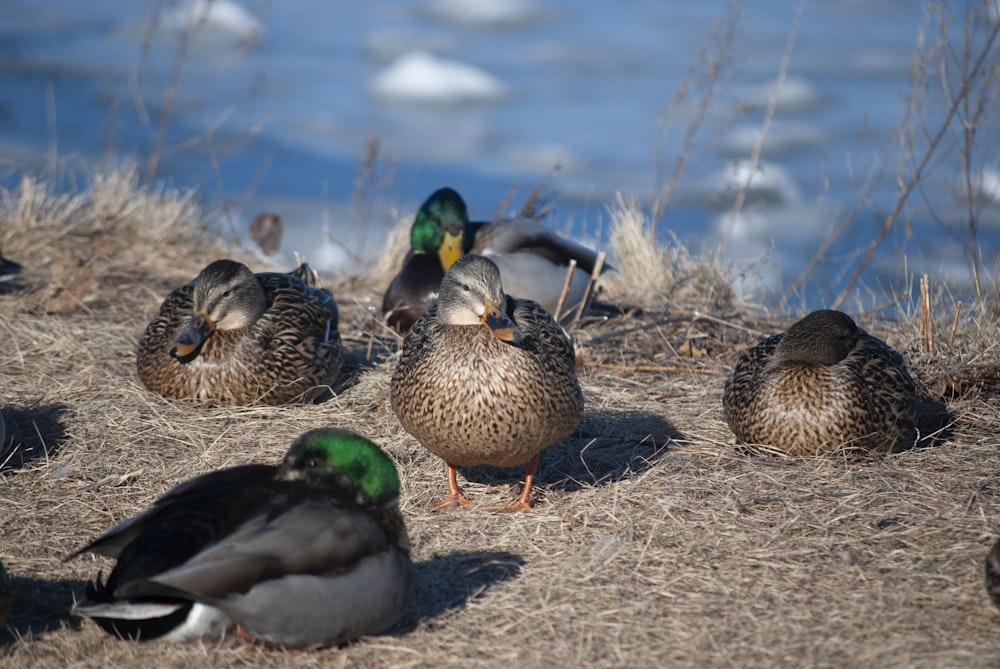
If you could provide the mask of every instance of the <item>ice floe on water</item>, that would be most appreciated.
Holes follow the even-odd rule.
[[[415,51],[403,55],[376,76],[371,83],[371,93],[379,100],[423,104],[450,105],[497,102],[507,96],[507,89],[499,80],[480,69],[458,61],[441,58],[427,51]]]
[[[976,197],[984,201],[994,204],[1000,204],[1000,171],[992,167],[984,167],[973,180],[972,187],[973,192]]]
[[[762,147],[762,156],[771,158],[788,156],[793,153],[811,151],[824,146],[831,140],[828,134],[822,131],[818,125],[808,122],[788,121],[776,120],[769,128]],[[721,141],[721,148],[727,154],[733,156],[747,156],[753,153],[763,130],[760,123],[747,123],[733,126]]]
[[[431,0],[422,7],[422,12],[440,21],[469,28],[492,29],[518,27],[536,22],[544,16],[542,9],[530,0]]]
[[[231,0],[186,0],[171,6],[161,17],[160,27],[166,31],[190,33],[195,31],[207,37],[219,39],[226,39],[243,42],[251,42],[260,39],[263,34],[263,26],[248,10],[238,3]]]
[[[776,108],[776,113],[788,115],[797,115],[810,113],[815,111],[827,103],[828,99],[818,87],[809,80],[799,77],[788,76],[781,83],[777,91]],[[748,111],[761,111],[767,109],[778,85],[777,81],[771,81],[751,86],[744,89],[740,98],[743,103],[749,107]]]
[[[735,264],[738,277],[734,285],[741,293],[760,296],[780,294],[794,281],[805,262],[815,254],[835,226],[833,213],[820,206],[796,203],[789,205],[749,207],[735,213],[728,211],[716,216],[713,223],[714,239],[726,249],[724,256]],[[740,272],[740,267],[752,268],[752,271]]]
[[[748,160],[732,160],[723,168],[703,178],[692,190],[694,197],[710,207],[723,209],[733,206],[740,191],[745,191],[743,205],[748,207],[763,204],[792,204],[801,201],[801,190],[794,180],[783,167],[777,164],[761,161],[755,164]]]

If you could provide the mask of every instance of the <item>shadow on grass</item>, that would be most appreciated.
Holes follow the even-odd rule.
[[[917,428],[919,437],[914,447],[918,448],[939,446],[953,439],[955,422],[954,416],[949,411],[945,403],[936,399],[923,397],[918,400],[918,413]]]
[[[21,408],[7,406],[2,410],[6,425],[6,437],[0,447],[0,473],[9,470],[22,468],[33,461],[46,459],[56,454],[65,437],[65,430],[61,420],[68,407],[60,403]]]
[[[574,435],[540,453],[535,483],[553,490],[574,491],[587,486],[607,485],[648,469],[669,449],[669,441],[684,439],[684,435],[662,416],[639,410],[615,410],[606,409],[586,412]],[[520,482],[524,475],[523,468],[502,468],[487,466],[461,468],[462,476],[475,483]]]
[[[515,578],[519,575],[524,562],[520,556],[504,551],[451,552],[415,564],[416,584],[409,611],[395,628],[394,633],[405,633],[413,630],[421,622],[442,616],[449,611],[460,608],[495,584]]]
[[[72,579],[44,579],[12,575],[10,581],[12,600],[11,613],[5,628],[0,628],[0,648],[8,647],[26,635],[35,637],[60,629],[65,626],[77,629],[81,624],[80,618],[72,616],[70,610],[74,602],[73,592],[82,592],[85,586],[84,581]]]

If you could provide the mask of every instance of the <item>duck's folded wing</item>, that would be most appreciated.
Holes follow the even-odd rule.
[[[588,273],[592,272],[598,257],[597,252],[573,240],[561,237],[536,221],[526,218],[500,219],[491,223],[474,223],[475,238],[471,253],[485,254],[488,250],[498,253],[532,253],[543,257],[559,266],[567,266],[571,259],[576,259],[578,267]]]
[[[291,574],[327,574],[346,571],[365,557],[388,549],[389,542],[383,530],[371,516],[360,511],[342,508],[330,499],[316,498],[298,502],[283,509],[260,513],[242,524],[237,530],[224,539],[205,549],[184,563],[152,578],[144,590],[157,589],[148,587],[156,584],[170,591],[181,591],[195,599],[209,602],[223,599],[234,593],[245,593],[257,583]],[[126,591],[119,596],[129,596]]]
[[[70,555],[70,559],[86,552],[117,558],[125,548],[134,541],[145,528],[166,509],[174,507],[174,505],[190,503],[195,506],[200,506],[198,499],[203,494],[218,495],[227,487],[232,487],[237,490],[245,490],[262,480],[272,479],[276,468],[271,465],[245,465],[211,472],[186,481],[172,488],[154,502],[149,508],[111,528],[82,548]]]

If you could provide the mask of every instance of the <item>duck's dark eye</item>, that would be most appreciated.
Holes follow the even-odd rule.
[[[310,458],[305,462],[305,466],[309,468],[315,468],[319,466],[319,460],[315,458]]]
[[[463,290],[467,292],[471,291],[471,289],[469,285],[465,284],[462,285]]]
[[[230,297],[232,293],[232,289],[228,289],[222,293],[222,298],[226,298]]]

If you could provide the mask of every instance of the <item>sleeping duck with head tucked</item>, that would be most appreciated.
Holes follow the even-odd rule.
[[[343,355],[338,327],[338,309],[331,291],[318,287],[315,273],[305,263],[291,273],[254,273],[240,262],[219,259],[205,267],[193,281],[173,291],[163,302],[157,316],[149,323],[138,345],[137,364],[140,379],[149,389],[171,399],[188,397],[228,405],[281,404],[298,401],[309,402],[329,391],[339,375]]]
[[[812,455],[841,450],[894,451],[912,447],[917,437],[917,401],[914,383],[900,354],[884,342],[861,329],[847,314],[833,310],[819,310],[811,313],[794,324],[786,332],[770,336],[742,354],[725,386],[723,397],[724,417],[739,441],[769,447],[790,455]]]
[[[105,631],[126,639],[189,642],[215,640],[237,625],[243,637],[276,645],[297,647],[338,644],[364,635],[381,633],[393,626],[408,608],[414,577],[406,526],[399,509],[399,476],[391,459],[375,444],[362,436],[335,427],[308,431],[293,443],[280,465],[241,465],[206,473],[175,486],[143,511],[106,531],[70,557],[91,553],[115,558],[116,564],[105,581],[100,575],[87,585],[85,599],[74,604],[73,613],[90,617]]]

